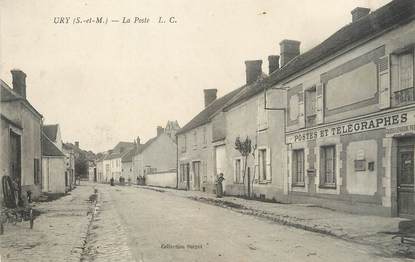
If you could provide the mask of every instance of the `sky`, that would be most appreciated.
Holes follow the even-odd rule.
[[[325,39],[343,26],[351,22],[351,10],[358,6],[377,9],[391,0],[172,0],[91,0],[85,1],[63,0],[0,0],[0,78],[11,86],[11,69],[22,69],[27,75],[27,97],[31,104],[43,114],[45,124],[59,124],[64,142],[79,141],[81,148],[98,152],[110,149],[119,141],[133,141],[138,135],[143,142],[155,136],[157,126],[165,126],[168,120],[177,120],[182,127],[204,108],[203,89],[218,88],[218,96],[222,96],[245,83],[245,60],[263,59],[263,72],[268,73],[267,56],[279,54],[279,42],[284,39],[301,40],[301,52],[305,52]],[[85,23],[73,24],[77,16],[82,20],[99,17],[108,18],[108,24]],[[121,23],[123,18],[150,18],[150,23]],[[160,15],[164,20],[174,16],[175,23],[157,23]],[[69,17],[70,24],[55,23],[55,18]]]

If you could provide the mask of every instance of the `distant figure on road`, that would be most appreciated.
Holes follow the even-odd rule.
[[[142,178],[142,185],[145,185],[145,181],[146,179],[144,175]]]
[[[110,180],[110,185],[113,186],[114,186],[114,180],[113,176]]]
[[[221,198],[223,195],[223,187],[222,182],[226,179],[223,177],[223,173],[220,173],[218,178],[217,179],[217,188],[216,193],[218,198]]]

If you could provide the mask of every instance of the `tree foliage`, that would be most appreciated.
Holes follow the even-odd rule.
[[[75,158],[75,173],[81,176],[82,177],[87,177],[88,173],[88,160],[84,154],[80,154],[76,157]]]
[[[248,181],[248,183],[244,182],[246,181],[247,169],[247,164],[249,155],[252,154],[253,158],[255,158],[255,153],[256,147],[257,146],[252,144],[252,140],[247,136],[243,142],[239,136],[238,136],[235,141],[235,148],[244,158],[243,176],[244,192],[246,196],[246,190],[245,186],[248,186],[251,182],[251,181]],[[255,175],[252,178],[252,185],[253,187],[253,183]]]

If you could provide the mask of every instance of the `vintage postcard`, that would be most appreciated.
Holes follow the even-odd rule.
[[[239,262],[262,261],[410,261],[415,257],[415,0],[410,0],[131,0],[0,0],[0,261],[161,261],[225,261]]]

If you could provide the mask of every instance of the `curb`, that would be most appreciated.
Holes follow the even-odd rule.
[[[82,240],[82,244],[80,257],[80,261],[89,261],[88,259],[89,255],[87,247],[87,245],[90,239],[90,235],[92,226],[99,208],[98,199],[99,201],[99,194],[97,190],[90,197],[91,203],[91,205],[88,209],[87,216],[90,216],[88,223],[86,227],[86,231],[82,234],[81,238]],[[91,198],[93,195],[95,197]]]
[[[211,205],[218,206],[223,208],[227,208],[235,212],[242,214],[249,215],[266,219],[274,222],[278,224],[292,227],[300,229],[307,231],[326,235],[349,241],[356,242],[356,241],[349,237],[347,237],[347,234],[338,234],[328,229],[322,228],[317,225],[312,226],[308,225],[298,222],[299,219],[294,217],[278,215],[266,211],[250,208],[243,205],[237,204],[230,201],[214,199],[213,198],[199,197],[189,196],[185,198]],[[296,221],[290,221],[292,220],[298,220]],[[231,203],[231,205],[228,204]]]

